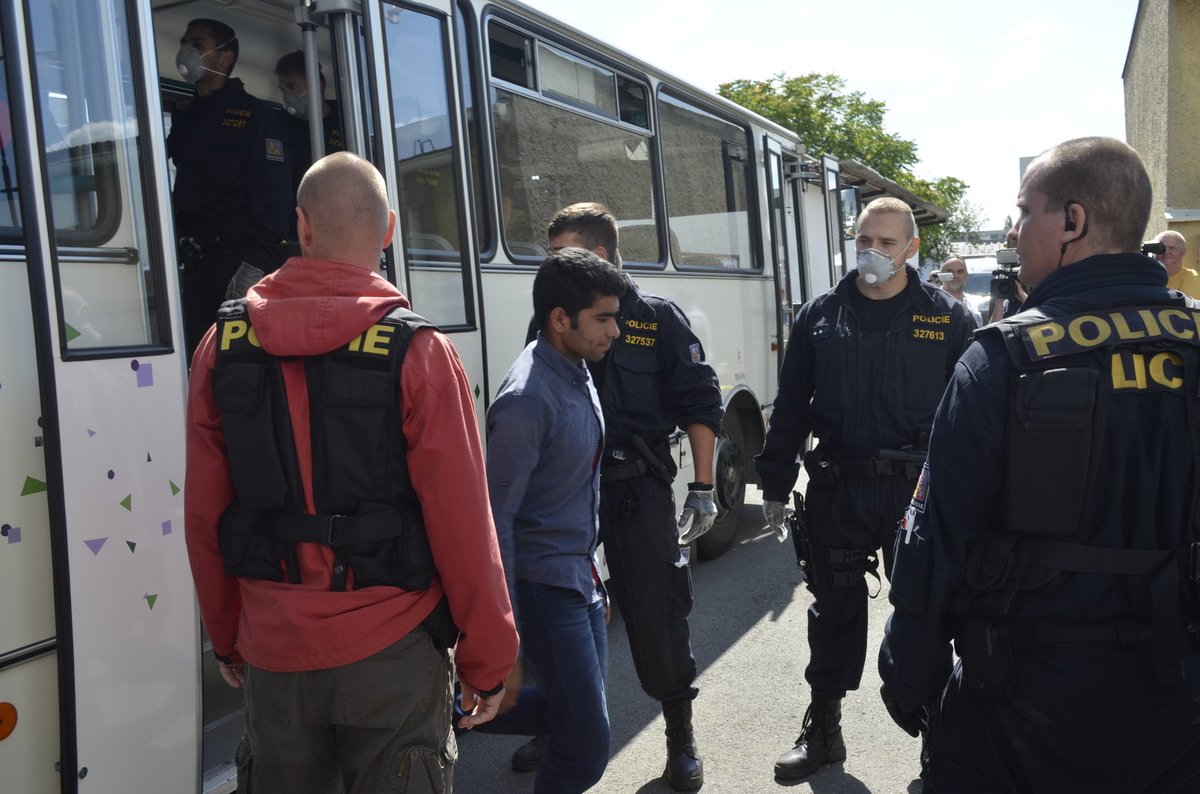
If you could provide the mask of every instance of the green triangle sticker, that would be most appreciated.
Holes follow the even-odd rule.
[[[131,541],[126,541],[127,544],[132,554],[133,553],[135,552],[136,544],[135,542]]]
[[[147,594],[143,597],[147,602],[150,609],[153,609],[158,596],[157,594]]]
[[[69,343],[81,336],[81,333],[70,325],[64,323],[66,335],[66,341]]]
[[[131,494],[125,497],[120,503],[126,510],[131,512],[132,497]]]
[[[47,491],[47,487],[46,483],[29,476],[27,476],[20,495],[24,496]]]
[[[181,490],[173,481],[169,481],[170,486],[172,495],[178,495]]]

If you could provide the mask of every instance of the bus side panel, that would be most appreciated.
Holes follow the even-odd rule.
[[[0,262],[0,335],[4,351],[0,358],[0,587],[0,657],[52,641],[55,634],[50,534],[45,488],[46,476],[41,434],[38,384],[25,261]],[[58,775],[53,767],[58,756],[58,701],[55,656],[51,653],[0,667],[0,768],[3,776],[0,790],[19,792],[48,792],[58,787]]]
[[[180,792],[182,781],[198,781],[199,683],[199,632],[183,534],[183,372],[176,355],[56,364],[67,515],[80,773],[88,768],[79,790],[90,792]]]

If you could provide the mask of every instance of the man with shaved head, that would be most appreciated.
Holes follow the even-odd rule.
[[[295,794],[450,789],[455,748],[451,732],[451,646],[461,685],[465,728],[485,722],[497,713],[518,643],[488,498],[484,465],[470,385],[448,339],[410,310],[408,299],[377,273],[381,252],[390,242],[396,225],[381,175],[368,161],[342,152],[314,163],[299,187],[296,228],[302,253],[250,288],[245,298],[226,302],[195,353],[189,390],[185,503],[186,538],[203,620],[225,681],[236,689],[245,685],[253,791]]]
[[[1200,341],[1195,330],[1196,302],[1168,290],[1165,270],[1140,252],[1151,203],[1151,182],[1138,154],[1121,140],[1092,137],[1067,141],[1040,154],[1027,169],[1018,194],[1019,219],[1008,234],[1019,255],[1020,281],[1031,289],[1020,313],[979,330],[958,362],[934,421],[927,463],[899,528],[890,596],[894,608],[879,657],[883,701],[898,724],[913,736],[925,733],[924,792],[1200,792],[1200,467]]]
[[[1157,234],[1155,241],[1162,244],[1164,251],[1155,254],[1155,258],[1165,267],[1168,275],[1168,288],[1180,291],[1191,297],[1200,298],[1200,273],[1193,269],[1184,267],[1183,262],[1187,247],[1184,235],[1178,231],[1168,230]]]
[[[981,327],[982,319],[978,311],[967,299],[964,291],[967,280],[967,269],[965,261],[958,257],[950,257],[943,262],[939,273],[950,278],[939,279],[939,283],[945,292],[963,305],[972,319],[975,327]]]

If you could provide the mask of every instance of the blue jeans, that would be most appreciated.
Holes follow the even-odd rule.
[[[584,791],[599,781],[606,767],[610,750],[610,732],[605,690],[607,642],[603,602],[590,603],[576,590],[518,580],[516,586],[520,628],[525,664],[530,667],[539,686],[523,688],[517,704],[510,711],[475,729],[485,733],[532,735],[549,734],[549,741],[534,784],[534,794],[567,794]]]

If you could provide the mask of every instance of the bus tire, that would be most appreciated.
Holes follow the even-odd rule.
[[[716,442],[714,486],[718,515],[712,528],[697,540],[698,557],[705,560],[714,559],[724,554],[730,548],[737,536],[739,528],[739,514],[745,500],[746,483],[744,473],[744,439],[737,411],[728,411]]]

